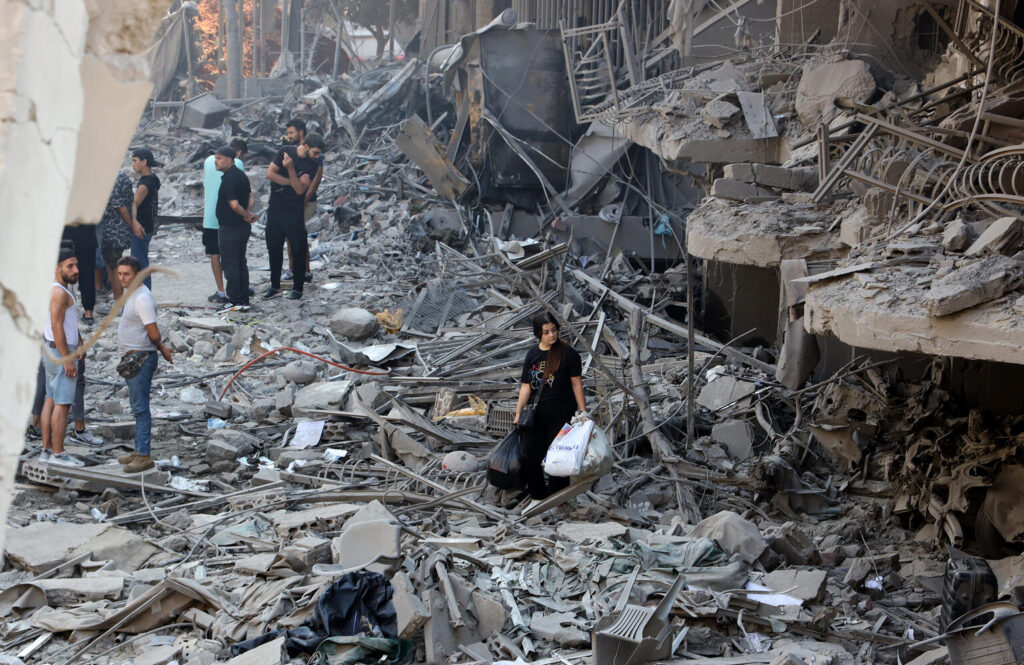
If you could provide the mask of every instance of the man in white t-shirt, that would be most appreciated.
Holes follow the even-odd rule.
[[[229,300],[225,292],[218,239],[219,224],[216,214],[216,209],[220,185],[223,174],[216,167],[214,155],[210,155],[204,162],[203,187],[204,195],[203,242],[206,255],[210,257],[211,268],[216,284],[216,292],[207,298],[209,302],[225,303]],[[247,143],[241,139],[233,139],[229,144],[236,155],[234,162],[239,169],[244,171],[243,159],[247,152]]]
[[[158,352],[168,362],[173,364],[171,352],[163,343],[157,324],[157,304],[152,294],[146,286],[142,285],[128,297],[123,310],[117,333],[118,351],[122,356],[131,355],[137,358],[138,366],[134,374],[125,378],[129,391],[131,409],[136,419],[135,452],[118,457],[126,473],[137,473],[153,467],[154,463],[150,455],[152,419],[150,408],[150,396],[152,381],[158,362]],[[135,257],[127,256],[120,259],[117,265],[117,277],[122,287],[126,289],[141,269],[141,264]]]

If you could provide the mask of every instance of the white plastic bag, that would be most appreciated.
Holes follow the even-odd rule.
[[[579,472],[573,476],[590,477],[601,477],[610,471],[613,461],[611,446],[606,434],[602,429],[594,426]]]
[[[577,425],[565,424],[550,446],[545,457],[543,465],[544,472],[553,477],[569,477],[579,473],[594,426],[593,421],[587,420]]]

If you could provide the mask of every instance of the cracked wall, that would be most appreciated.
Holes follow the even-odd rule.
[[[13,489],[14,476],[33,397],[48,291],[64,221],[97,222],[150,89],[144,53],[169,2],[165,0],[0,0],[0,119],[0,312],[0,402],[6,407],[0,410],[0,516],[5,520]]]

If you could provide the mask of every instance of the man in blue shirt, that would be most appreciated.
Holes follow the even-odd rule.
[[[222,303],[229,302],[224,286],[218,239],[219,227],[216,211],[219,190],[223,174],[216,166],[216,160],[214,155],[210,155],[204,162],[203,189],[204,193],[203,243],[206,253],[210,258],[211,269],[216,283],[216,292],[207,298],[209,302]],[[238,169],[244,171],[243,159],[247,152],[247,143],[241,139],[233,139],[229,145],[236,155],[234,163]]]

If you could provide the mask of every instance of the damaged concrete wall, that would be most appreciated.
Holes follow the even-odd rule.
[[[138,55],[148,46],[158,21],[168,5],[167,0],[104,0],[101,13],[99,0],[66,0],[54,1],[0,0],[0,117],[0,224],[5,241],[0,246],[0,387],[0,471],[0,517],[7,514],[23,431],[33,398],[48,284],[53,278],[53,263],[65,218],[95,220],[105,202],[140,110],[149,94],[146,65]],[[125,126],[118,132],[104,134],[109,120],[122,119]],[[83,180],[79,197],[71,197],[77,180]]]

